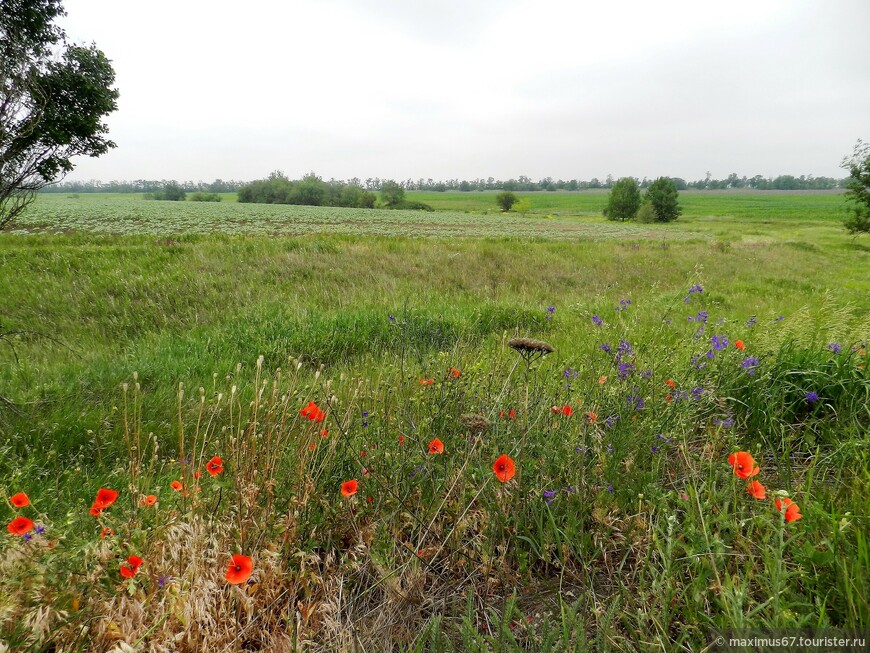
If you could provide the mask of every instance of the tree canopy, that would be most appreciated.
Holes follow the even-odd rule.
[[[10,223],[28,204],[37,190],[61,178],[74,168],[70,158],[81,155],[100,156],[116,145],[105,137],[109,130],[102,119],[117,109],[118,90],[114,88],[115,74],[110,62],[94,44],[83,46],[67,43],[65,33],[53,22],[65,14],[60,0],[0,0],[0,228]]]
[[[655,218],[656,222],[669,222],[677,219],[682,211],[678,201],[678,192],[675,184],[670,178],[664,177],[660,177],[653,182],[647,191],[645,199],[650,202]]]
[[[844,224],[847,230],[852,234],[865,233],[870,233],[870,143],[864,143],[859,139],[855,146],[852,156],[844,158],[841,166],[849,171],[850,177],[846,185],[848,189],[844,196],[848,201],[849,216]]]
[[[639,188],[635,179],[631,177],[625,177],[616,181],[609,194],[607,204],[604,210],[604,214],[609,220],[620,221],[633,220],[636,216],[641,204],[641,197]]]

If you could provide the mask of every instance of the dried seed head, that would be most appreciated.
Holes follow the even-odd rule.
[[[554,348],[548,343],[541,341],[528,338],[513,338],[508,342],[508,346],[525,355],[533,354],[544,355],[554,352]]]
[[[490,425],[489,421],[482,415],[478,414],[464,414],[460,416],[460,420],[462,423],[469,431],[478,433],[486,431]]]

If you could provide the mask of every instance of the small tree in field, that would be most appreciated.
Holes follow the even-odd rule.
[[[612,187],[611,191],[608,196],[608,201],[603,213],[607,219],[617,221],[633,220],[636,216],[641,204],[641,197],[637,182],[634,178],[630,177],[618,179]]]
[[[666,177],[660,177],[651,184],[646,194],[646,198],[650,203],[655,216],[655,222],[669,222],[677,219],[681,213],[681,208],[678,202],[678,192],[675,185],[672,180]]]
[[[403,204],[405,195],[405,192],[401,185],[392,180],[382,182],[380,191],[382,203],[386,206],[392,208],[397,208]]]
[[[850,179],[847,185],[848,190],[844,197],[849,201],[848,210],[850,215],[843,224],[851,234],[870,233],[870,144],[864,143],[859,139],[855,146],[852,156],[844,158],[841,167],[848,170],[850,174]]]
[[[495,199],[497,203],[505,212],[510,211],[514,204],[518,203],[519,199],[512,191],[504,191],[497,194]]]

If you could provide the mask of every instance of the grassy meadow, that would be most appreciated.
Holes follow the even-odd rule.
[[[848,236],[841,226],[843,197],[835,194],[680,194],[684,215],[671,225],[615,224],[600,216],[607,195],[591,193],[517,193],[532,203],[528,215],[500,214],[488,193],[410,193],[437,208],[435,213],[240,204],[147,201],[135,196],[41,196],[0,243],[0,488],[6,522],[24,515],[34,528],[0,539],[0,649],[15,650],[596,651],[701,650],[728,628],[799,627],[867,628],[870,621],[870,378],[865,365],[870,326],[870,242]],[[750,452],[760,471],[740,478],[727,459],[736,451]],[[229,581],[232,554],[251,557],[253,573],[238,584]],[[93,499],[102,487],[120,492],[113,506]],[[546,355],[540,344],[508,344],[516,336],[547,342],[555,351]],[[749,496],[749,481],[764,484],[765,499]],[[800,520],[784,510],[786,496],[800,506]],[[8,499],[25,492],[31,504],[17,509]],[[504,455],[514,463],[513,475],[496,464]],[[354,480],[358,489],[343,497],[341,484]]]

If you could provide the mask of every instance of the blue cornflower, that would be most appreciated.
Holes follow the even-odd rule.
[[[699,284],[695,284],[688,291],[690,295],[694,293],[703,293],[703,289],[701,285]]]
[[[707,350],[709,351],[705,354],[706,358],[711,359],[711,360],[715,358],[715,354],[713,350]]]
[[[613,415],[605,419],[605,425],[608,427],[612,427],[615,423],[617,421],[620,419],[620,415]]]
[[[819,399],[819,395],[814,391],[810,391],[805,393],[805,398],[808,404],[812,404],[816,403]]]
[[[607,343],[602,343],[599,347],[601,350],[608,354],[610,354],[612,350],[611,346]]]
[[[659,451],[659,447],[654,445],[651,447],[651,451],[652,453],[656,453]]]
[[[161,588],[165,587],[166,583],[171,581],[174,579],[170,575],[166,574],[160,574],[158,577],[158,586]]]
[[[552,504],[553,498],[556,494],[556,490],[543,490],[543,496],[547,505]]]
[[[25,541],[29,541],[33,539],[33,536],[29,533],[27,533],[23,536]]]
[[[603,325],[603,320],[597,315],[593,315],[592,317],[592,321],[595,325],[599,327]]]
[[[37,525],[35,531],[38,534],[43,534],[45,531],[45,527],[42,525]]]
[[[645,406],[645,401],[640,395],[636,394],[632,394],[627,396],[626,400],[630,407],[636,410],[642,410]],[[633,393],[636,393],[637,389],[635,386],[633,389]]]
[[[566,379],[577,378],[579,375],[579,371],[574,370],[572,367],[568,367],[563,373],[563,374]]]
[[[714,425],[719,426],[725,428],[730,428],[734,423],[733,417],[729,417],[722,419],[720,418],[713,421]]]
[[[546,310],[547,313],[546,318],[547,320],[551,320],[556,310],[556,306],[549,306]]]
[[[754,376],[756,369],[759,365],[759,361],[758,358],[753,356],[754,357],[748,357],[742,361],[741,366],[750,376]]]
[[[395,323],[396,321],[396,319],[394,315],[390,314],[389,313],[388,318],[391,323]]]
[[[702,387],[694,387],[696,388],[692,388],[691,392],[694,400],[700,400],[704,390]]]
[[[726,336],[714,335],[711,340],[714,350],[719,351],[726,349],[729,343],[729,342]]]
[[[645,379],[651,379],[653,374],[651,370],[648,369],[641,372],[641,377]]]
[[[831,343],[827,346],[829,350],[836,354],[840,354],[841,352],[841,347],[839,343]]]
[[[630,357],[634,356],[634,353],[631,344],[623,338],[617,348],[616,359],[617,361],[621,360],[623,356]]]
[[[634,364],[630,363],[619,363],[618,368],[618,375],[620,379],[624,379],[631,375],[635,368]]]
[[[688,318],[690,322],[698,322],[706,324],[709,317],[707,312],[702,310],[697,313],[696,316]]]

